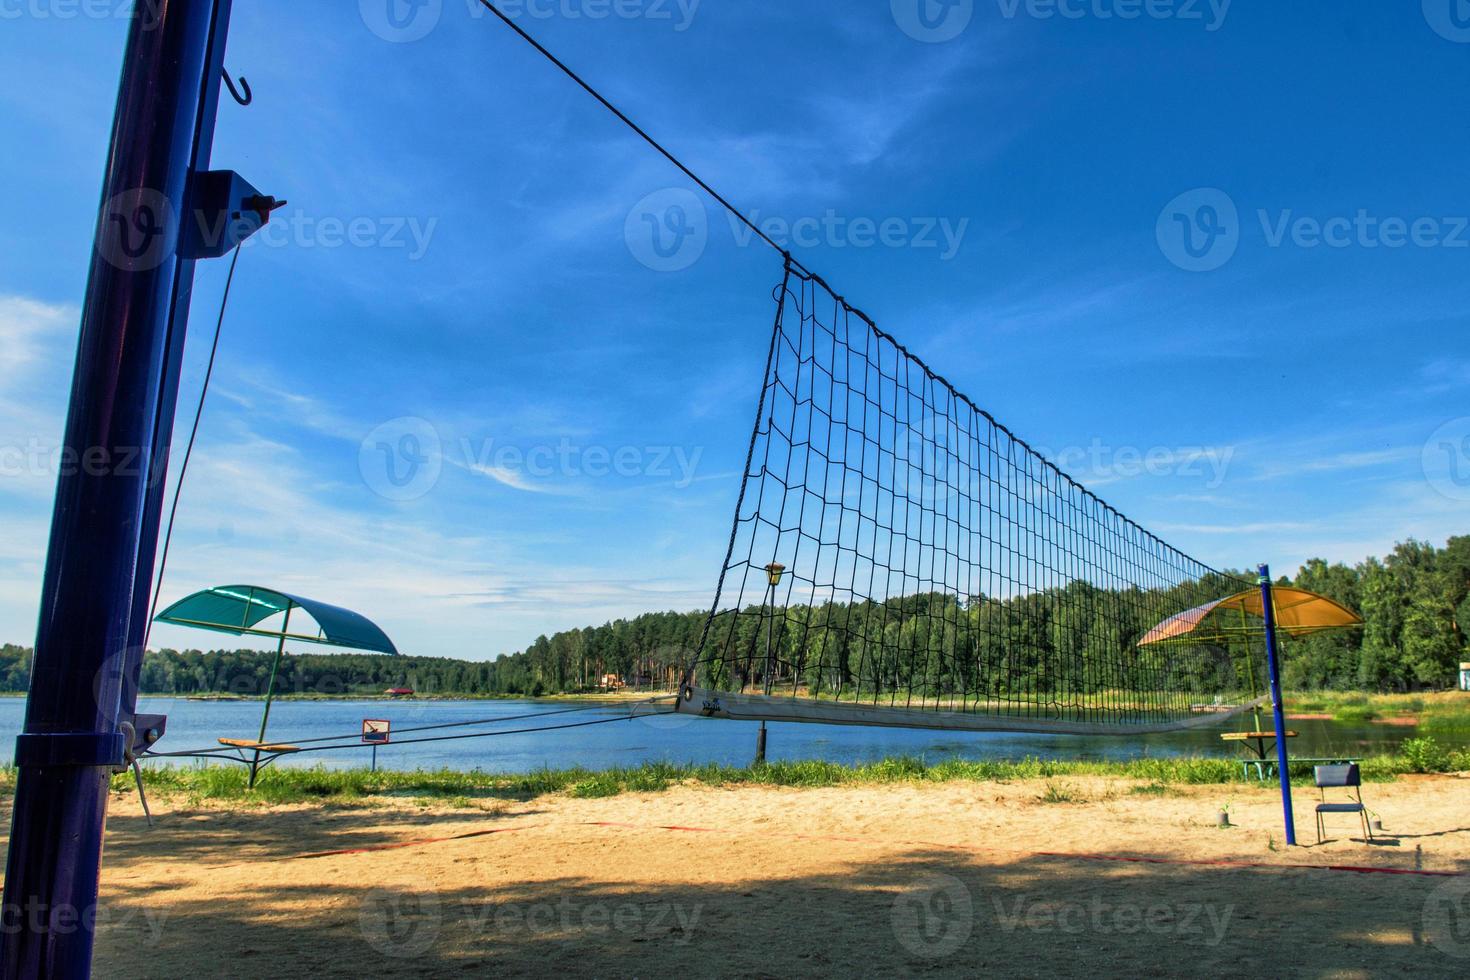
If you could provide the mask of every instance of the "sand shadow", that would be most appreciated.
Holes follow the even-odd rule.
[[[830,873],[674,884],[625,883],[568,875],[519,882],[466,869],[449,888],[429,882],[386,889],[341,873],[329,885],[251,883],[188,905],[170,905],[168,894],[137,880],[113,884],[110,899],[120,910],[166,907],[167,914],[157,931],[113,930],[99,936],[98,972],[110,976],[168,976],[183,963],[227,965],[233,976],[436,976],[475,970],[499,976],[757,976],[1042,975],[1083,978],[1224,973],[1247,976],[1395,975],[1449,973],[1461,966],[1454,936],[1441,934],[1428,912],[1437,889],[1452,879],[1294,869],[1252,869],[1097,863],[1062,857],[1001,858],[920,847],[879,858],[855,857],[839,845],[813,842],[804,846],[834,848]],[[740,842],[703,840],[685,845],[694,855],[709,847],[710,869],[738,864]],[[404,865],[428,859],[404,850]]]

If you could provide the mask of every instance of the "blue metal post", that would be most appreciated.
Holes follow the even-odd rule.
[[[172,0],[165,4],[138,2],[128,35],[82,319],[46,566],[25,725],[16,750],[18,772],[0,932],[0,977],[86,977],[90,971],[108,781],[125,745],[118,724],[132,715],[179,371],[195,264],[177,250],[190,209],[191,174],[207,170],[232,0]]]
[[[1285,825],[1286,842],[1290,846],[1296,846],[1296,840],[1289,768],[1289,760],[1276,638],[1276,626],[1272,582],[1269,566],[1264,564],[1259,567],[1259,579],[1262,595],[1267,657],[1282,800]]]

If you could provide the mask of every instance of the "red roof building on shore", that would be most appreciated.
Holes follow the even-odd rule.
[[[415,690],[411,688],[396,687],[385,690],[384,695],[392,697],[411,697],[415,695]]]

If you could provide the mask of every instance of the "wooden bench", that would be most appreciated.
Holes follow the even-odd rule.
[[[220,738],[217,741],[224,746],[275,754],[287,754],[302,751],[299,747],[286,744],[262,743],[251,740]]]
[[[1362,761],[1361,757],[1353,758],[1342,756],[1319,758],[1299,758],[1293,757],[1288,759],[1288,765],[1300,764],[1309,766],[1357,764]],[[1278,765],[1276,759],[1267,759],[1256,762],[1246,760],[1245,767],[1256,765],[1258,778],[1263,780],[1276,774]]]
[[[1276,731],[1222,732],[1221,739],[1228,742],[1238,742],[1246,752],[1255,754],[1242,761],[1242,775],[1247,776],[1253,764],[1256,768],[1258,778],[1265,780],[1264,768],[1268,760],[1268,753],[1273,749],[1276,738]],[[1288,730],[1283,734],[1288,738],[1298,737],[1298,733],[1293,730]],[[1268,739],[1272,744],[1268,748]]]

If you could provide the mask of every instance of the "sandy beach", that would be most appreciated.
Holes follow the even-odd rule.
[[[1153,787],[1117,778],[802,789],[680,787],[666,792],[604,798],[477,799],[456,808],[399,798],[360,804],[245,808],[155,799],[156,828],[149,830],[134,796],[117,795],[107,831],[97,976],[429,976],[467,969],[499,975],[651,976],[1130,975],[1210,974],[1348,977],[1455,975],[1470,969],[1470,935],[1463,916],[1470,894],[1470,858],[1470,778],[1410,777],[1366,787],[1365,798],[1386,828],[1379,842],[1365,844],[1352,818],[1337,816],[1328,843],[1315,844],[1314,790],[1297,793],[1300,848],[1284,847],[1278,798],[1270,787]],[[1234,828],[1218,829],[1215,813],[1227,803]]]

